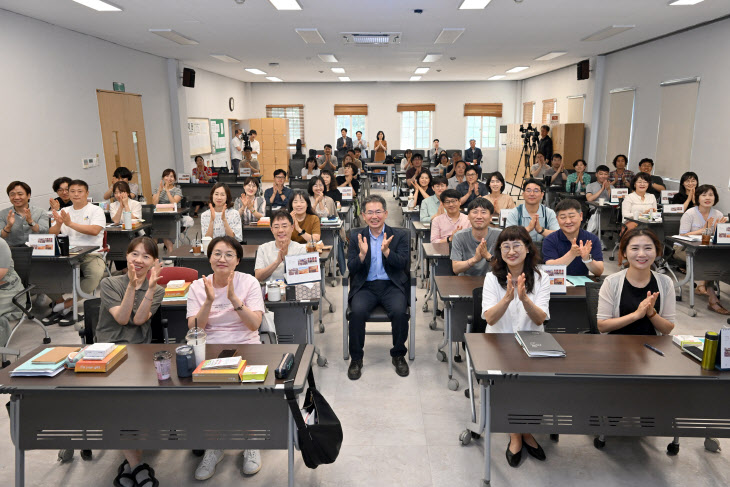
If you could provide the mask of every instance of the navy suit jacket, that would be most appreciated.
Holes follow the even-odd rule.
[[[483,156],[481,149],[477,147],[476,146],[474,150],[468,148],[465,152],[464,160],[468,161],[470,165],[474,159],[477,159],[477,164],[480,165],[482,160]]]
[[[337,156],[341,161],[347,153],[347,151],[353,149],[353,143],[351,138],[349,137],[344,138],[340,137],[337,141],[336,145],[337,149]]]
[[[410,259],[409,252],[410,244],[409,240],[410,234],[401,229],[394,229],[385,224],[384,231],[388,238],[393,234],[393,239],[389,246],[390,252],[388,257],[383,256],[383,262],[384,268],[391,281],[407,296],[409,295],[408,287],[410,268]],[[348,268],[350,275],[350,287],[348,297],[349,301],[361,289],[367,280],[371,261],[371,251],[369,226],[364,228],[352,230],[350,234],[348,253]],[[361,262],[359,256],[358,233],[368,240],[368,250],[365,260]]]

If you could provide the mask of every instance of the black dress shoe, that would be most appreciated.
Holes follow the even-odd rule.
[[[361,371],[363,364],[362,358],[361,360],[352,359],[348,369],[347,375],[350,380],[358,380],[361,376]]]
[[[546,461],[546,456],[543,450],[540,445],[536,441],[537,447],[535,448],[532,447],[523,440],[523,446],[528,452],[532,456],[537,459],[541,461]]]
[[[518,467],[521,461],[521,457],[522,449],[516,453],[512,453],[509,448],[511,443],[511,439],[506,450],[506,457],[509,465],[514,468]],[[525,445],[524,440],[523,442],[523,448]]]
[[[405,377],[409,375],[409,367],[406,361],[404,356],[398,356],[396,357],[392,357],[392,362],[395,367],[396,372],[400,377]]]

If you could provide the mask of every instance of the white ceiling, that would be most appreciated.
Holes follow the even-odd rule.
[[[124,10],[116,13],[97,12],[69,0],[0,0],[0,8],[162,57],[180,59],[188,65],[244,81],[267,82],[265,77],[247,73],[243,68],[258,68],[287,82],[307,82],[338,81],[338,75],[330,71],[330,67],[343,67],[352,81],[407,81],[418,66],[432,67],[420,82],[435,81],[484,80],[519,65],[530,66],[529,70],[506,76],[505,80],[524,79],[575,63],[590,56],[605,53],[729,14],[730,4],[727,0],[707,0],[695,6],[670,7],[667,0],[507,0],[494,0],[483,10],[457,10],[462,0],[298,0],[302,11],[277,11],[268,0],[248,0],[241,6],[233,0],[110,0]],[[343,32],[402,32],[402,44],[386,47],[365,47],[344,45],[338,35]],[[613,24],[635,24],[636,28],[602,41],[585,43],[581,39]],[[200,43],[193,46],[182,46],[147,32],[151,28],[170,28]],[[465,32],[453,45],[433,44],[442,28],[466,28]],[[295,28],[317,28],[327,43],[307,45],[295,32]],[[551,51],[568,51],[567,55],[541,63],[533,59]],[[242,63],[228,64],[213,58],[209,54],[228,54]],[[444,56],[436,63],[421,63],[426,53],[440,53]],[[321,53],[335,54],[340,63],[324,63],[316,56]],[[279,67],[269,67],[270,61],[279,63]],[[422,15],[412,12],[423,8]]]

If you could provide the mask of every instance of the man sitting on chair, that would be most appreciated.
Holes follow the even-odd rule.
[[[351,356],[351,362],[348,369],[348,376],[352,381],[361,378],[366,320],[371,311],[379,304],[385,309],[392,324],[393,346],[390,351],[392,362],[398,375],[404,377],[409,375],[409,368],[405,359],[406,349],[405,343],[408,335],[409,317],[407,311],[409,276],[409,234],[403,231],[386,226],[385,222],[388,214],[385,200],[381,196],[373,195],[365,199],[362,215],[368,227],[351,231],[348,253],[348,266],[351,280],[348,300],[350,309],[349,328],[349,352]]]

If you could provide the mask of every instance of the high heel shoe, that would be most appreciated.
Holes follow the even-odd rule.
[[[546,456],[544,451],[537,441],[535,440],[537,446],[536,448],[532,447],[523,439],[523,446],[531,456],[541,461],[546,461]]]
[[[521,461],[521,457],[522,449],[516,453],[512,453],[510,450],[511,439],[506,450],[506,457],[509,465],[514,468],[518,467]],[[523,447],[525,444],[523,441]]]

